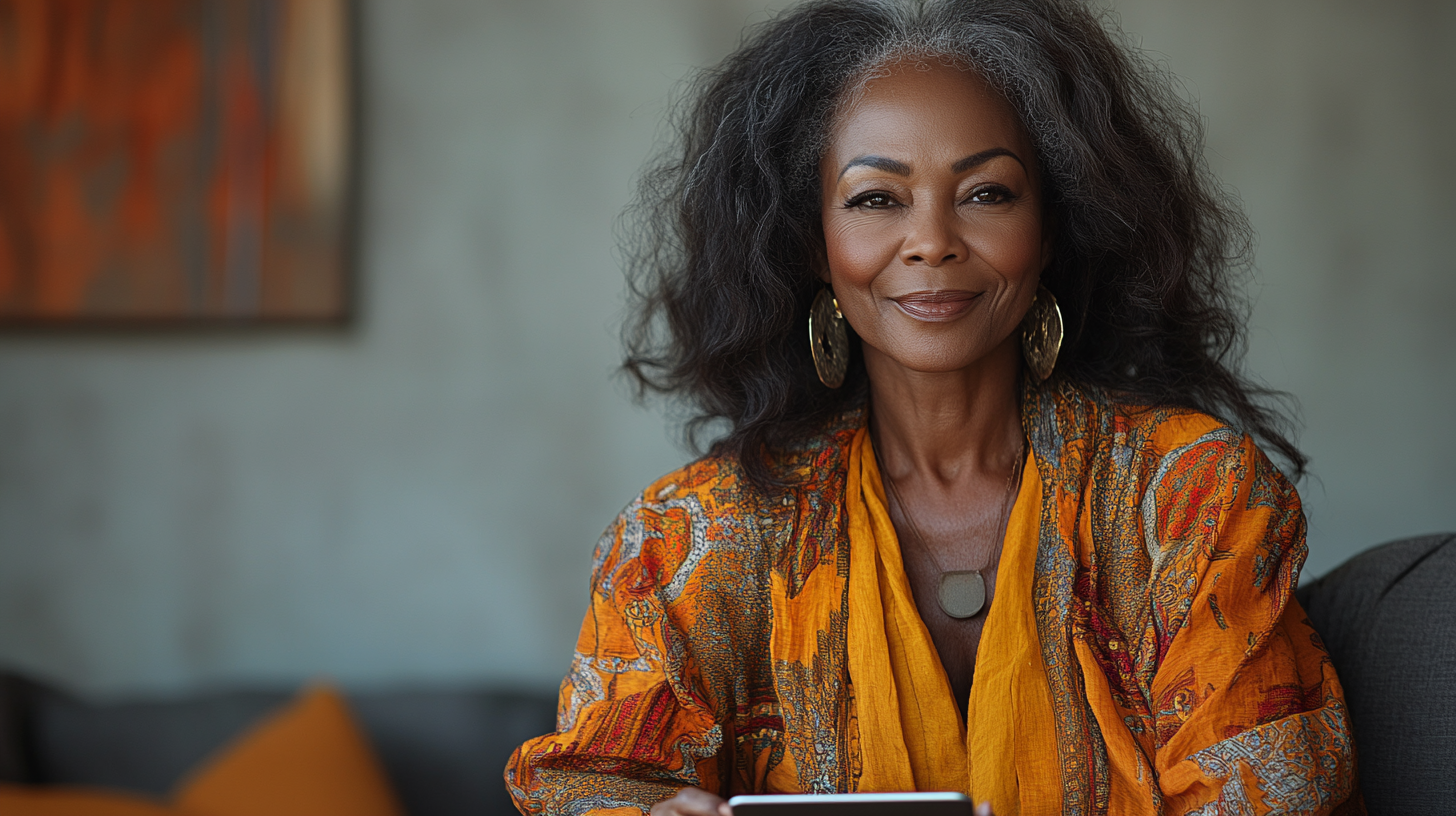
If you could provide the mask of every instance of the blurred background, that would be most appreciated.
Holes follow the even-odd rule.
[[[745,0],[365,0],[352,7],[347,46],[353,65],[348,159],[354,228],[343,237],[350,320],[235,327],[10,330],[0,335],[0,664],[94,695],[168,694],[247,685],[287,686],[325,674],[352,688],[473,685],[550,692],[565,671],[586,600],[589,554],[600,532],[644,484],[687,460],[661,407],[636,408],[615,372],[623,292],[612,227],[654,145],[676,83],[731,51],[745,26],[788,4]],[[1110,7],[1130,36],[1181,78],[1207,119],[1209,162],[1242,199],[1259,236],[1248,366],[1257,377],[1298,397],[1312,476],[1299,484],[1310,520],[1307,577],[1319,575],[1365,547],[1396,537],[1456,528],[1456,251],[1456,5],[1439,0],[1116,0]]]

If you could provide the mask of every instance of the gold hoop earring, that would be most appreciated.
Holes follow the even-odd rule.
[[[848,366],[849,354],[849,343],[846,328],[846,322],[830,289],[826,287],[818,292],[811,307],[809,318],[809,335],[813,360],[819,380],[827,387],[832,389],[840,387],[844,381]]]
[[[1039,286],[1036,297],[1022,322],[1022,347],[1024,358],[1028,367],[1039,382],[1043,382],[1051,376],[1058,357],[1063,337],[1063,321],[1056,299],[1044,286]]]

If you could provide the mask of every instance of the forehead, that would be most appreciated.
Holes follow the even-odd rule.
[[[951,161],[993,147],[1004,147],[1030,158],[1029,140],[1013,107],[975,72],[934,62],[902,60],[868,81],[836,118],[831,130],[827,158],[847,158],[868,153],[899,153],[893,158],[912,159],[919,155],[931,160],[952,155]]]

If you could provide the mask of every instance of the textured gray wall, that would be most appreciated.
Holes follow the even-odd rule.
[[[637,489],[683,460],[657,413],[634,408],[613,373],[622,292],[610,228],[653,141],[673,82],[731,49],[745,20],[761,18],[761,0],[525,0],[373,2],[363,4],[364,135],[360,321],[351,331],[267,331],[212,334],[0,337],[0,660],[99,691],[176,689],[221,682],[292,681],[324,672],[354,684],[472,681],[553,684],[564,670],[583,604],[589,551],[601,529]],[[1209,121],[1211,163],[1243,197],[1261,238],[1250,365],[1261,377],[1301,398],[1316,478],[1301,485],[1312,521],[1310,575],[1383,538],[1456,527],[1456,431],[1448,419],[1456,402],[1456,280],[1451,268],[1456,19],[1445,2],[1128,0],[1116,4],[1126,26],[1185,79]]]

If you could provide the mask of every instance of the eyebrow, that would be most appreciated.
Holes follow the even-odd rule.
[[[908,176],[911,172],[909,165],[894,159],[875,155],[867,155],[854,158],[846,163],[839,174],[840,179],[850,169],[857,166],[865,166],[902,176]],[[996,157],[1007,156],[1020,163],[1025,171],[1026,165],[1019,156],[1005,148],[998,147],[985,150],[961,159],[953,164],[951,170],[955,173],[961,173],[974,168]]]
[[[903,176],[908,176],[911,172],[910,167],[905,163],[885,157],[873,155],[867,155],[851,159],[842,169],[839,175],[840,179],[850,169],[857,166],[865,166]]]
[[[1006,148],[996,147],[972,155],[964,158],[952,165],[952,172],[961,173],[976,167],[996,157],[1007,156],[1018,162],[1026,171],[1026,165],[1016,154]]]

